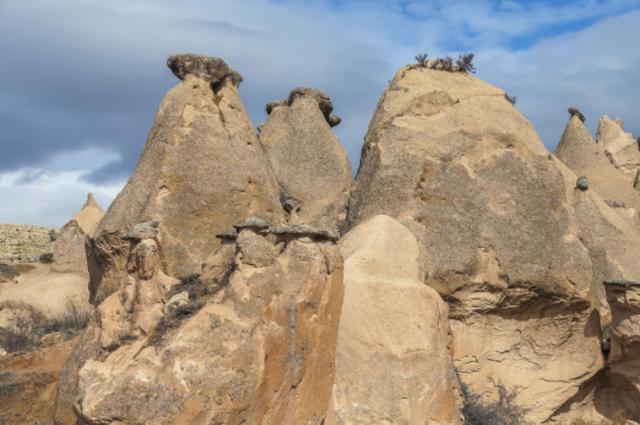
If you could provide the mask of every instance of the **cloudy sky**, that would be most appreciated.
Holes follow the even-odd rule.
[[[585,113],[592,132],[601,114],[623,117],[627,131],[640,135],[640,117],[637,106],[640,96],[640,48],[640,0],[495,1],[417,0],[183,0],[0,0],[0,223],[24,223],[60,226],[82,205],[86,192],[92,190],[105,209],[132,173],[162,95],[177,82],[164,63],[170,54],[189,51],[222,57],[246,78],[240,91],[255,125],[265,120],[264,103],[285,96],[297,84],[319,87],[331,96],[343,123],[335,129],[356,168],[367,125],[381,92],[397,68],[412,61],[417,52],[427,52],[432,56],[475,51],[478,76],[499,86],[518,97],[518,108],[532,121],[550,150],[556,145],[567,118],[566,107],[576,105]]]

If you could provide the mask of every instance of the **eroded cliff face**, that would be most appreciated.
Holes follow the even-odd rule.
[[[160,222],[159,239],[162,244],[168,273],[174,276],[185,277],[198,272],[202,261],[220,245],[214,234],[230,227],[233,223],[250,215],[260,215],[275,224],[280,222],[283,214],[279,198],[278,186],[236,89],[242,78],[220,59],[191,55],[177,55],[169,59],[168,65],[182,81],[166,95],[161,104],[135,172],[109,209],[97,230],[90,254],[92,301],[102,300],[118,288],[119,281],[124,275],[124,264],[126,260],[126,244],[121,239],[121,235],[138,222],[155,219]]]
[[[558,407],[604,364],[600,346],[600,326],[594,300],[595,279],[589,250],[580,239],[580,226],[566,193],[575,191],[575,180],[569,184],[564,174],[572,174],[547,152],[532,126],[505,99],[504,92],[469,75],[411,67],[400,70],[382,97],[368,131],[349,213],[352,225],[380,213],[391,215],[410,228],[421,244],[422,279],[449,303],[455,365],[468,391],[492,400],[501,388],[515,395],[514,402],[526,411],[526,419],[538,423],[550,418]]]
[[[77,394],[64,398],[77,400],[76,412],[84,423],[173,424],[321,424],[328,408],[335,369],[334,356],[343,291],[341,258],[334,243],[320,234],[280,231],[277,235],[259,227],[243,224],[236,239],[227,239],[204,266],[203,280],[183,282],[168,276],[162,271],[159,241],[150,235],[136,236],[132,243],[127,276],[120,288],[101,303],[95,320],[88,331],[97,350],[77,365]]]

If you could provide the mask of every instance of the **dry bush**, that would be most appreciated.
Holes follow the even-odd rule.
[[[529,425],[522,420],[525,410],[514,404],[515,394],[507,392],[504,388],[499,388],[499,395],[497,400],[488,402],[483,400],[478,394],[471,393],[463,383],[461,387],[464,398],[464,404],[462,410],[465,425]]]
[[[8,302],[0,303],[0,310],[10,309],[12,322],[9,328],[0,328],[0,347],[9,352],[19,352],[31,350],[40,346],[39,341],[43,336],[55,332],[61,332],[67,337],[86,327],[91,317],[91,313],[68,300],[64,312],[52,319],[46,319],[42,313],[32,306],[21,302]]]

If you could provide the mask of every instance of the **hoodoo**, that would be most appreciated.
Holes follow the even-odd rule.
[[[123,278],[128,244],[121,237],[130,227],[142,221],[155,220],[160,222],[158,238],[163,248],[163,260],[169,275],[184,277],[198,272],[201,264],[220,244],[215,234],[228,228],[235,222],[252,215],[259,215],[275,225],[283,219],[277,183],[240,98],[237,89],[242,78],[221,59],[190,54],[171,56],[167,64],[181,82],[166,95],[161,104],[135,172],[125,187],[112,204],[98,228],[91,254],[91,293],[94,301],[104,298],[117,289],[119,280]]]
[[[281,189],[281,195],[291,223],[295,224],[299,223],[314,224],[337,233],[343,229],[346,218],[347,202],[352,179],[350,166],[346,153],[335,135],[330,128],[340,122],[339,118],[332,114],[333,105],[328,96],[316,89],[304,88],[296,88],[290,94],[288,100],[272,102],[267,105],[269,117],[266,123],[261,127],[260,138]]]

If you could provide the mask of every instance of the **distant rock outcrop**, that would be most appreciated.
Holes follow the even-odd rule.
[[[330,99],[319,90],[307,88],[296,88],[291,93],[287,101],[272,102],[266,106],[269,116],[268,121],[261,127],[260,138],[281,189],[281,199],[288,214],[290,224],[311,223],[337,232],[343,228],[346,217],[347,203],[352,177],[348,158],[338,139],[329,127],[335,125],[341,121],[332,114],[333,106]]]
[[[612,156],[605,147],[605,141],[611,133],[609,126],[616,124],[601,119],[600,140],[597,144],[586,128],[582,119],[576,113],[571,115],[561,139],[555,151],[555,155],[574,172],[579,175],[584,176],[588,179],[590,188],[596,191],[602,198],[613,201],[622,201],[627,208],[634,208],[636,215],[640,210],[640,192],[633,189],[633,178],[630,171],[626,173],[617,168],[612,161]],[[618,150],[616,154],[621,161],[622,150]],[[611,146],[618,146],[611,141],[607,143]]]
[[[640,145],[638,140],[624,130],[622,120],[618,118],[613,120],[605,115],[600,118],[599,125],[597,130],[596,141],[604,151],[607,157],[612,163],[634,186],[636,190],[640,191],[640,187],[635,184],[638,179],[637,177],[640,171]]]
[[[123,275],[128,245],[120,236],[132,226],[142,221],[155,220],[160,222],[158,238],[163,248],[166,271],[169,275],[184,277],[199,271],[200,265],[220,244],[215,234],[230,227],[232,223],[249,215],[260,215],[277,225],[283,218],[277,183],[238,94],[237,86],[241,80],[239,74],[228,67],[222,59],[186,54],[169,57],[168,64],[181,82],[168,93],[162,102],[135,172],[109,209],[99,227],[91,251],[91,285],[92,301],[101,300],[116,290]]]
[[[100,207],[91,193],[89,193],[86,201],[81,210],[54,235],[53,248],[53,264],[52,269],[57,272],[68,273],[77,273],[89,277],[87,261],[86,244],[88,237],[93,237],[98,226],[104,215],[104,211]]]

